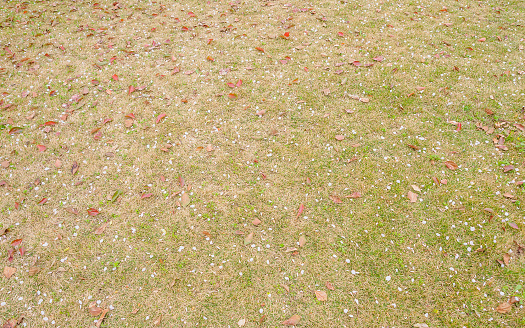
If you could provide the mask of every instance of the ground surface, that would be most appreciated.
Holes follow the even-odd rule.
[[[167,1],[163,2],[125,1],[3,1],[0,10],[0,225],[3,276],[0,285],[0,319],[13,327],[20,316],[24,327],[195,327],[281,327],[284,320],[306,327],[495,327],[524,326],[525,231],[523,173],[525,166],[525,26],[523,1],[402,1]]]

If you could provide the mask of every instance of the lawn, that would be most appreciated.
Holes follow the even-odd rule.
[[[525,9],[522,1],[408,1],[260,1],[50,1],[3,1],[0,10],[0,248],[3,273],[0,277],[0,323],[5,327],[306,327],[523,327],[525,323],[525,166]]]

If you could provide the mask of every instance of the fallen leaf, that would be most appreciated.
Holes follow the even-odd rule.
[[[252,221],[252,223],[253,225],[257,226],[263,222],[260,220],[261,219],[256,218]]]
[[[181,205],[184,207],[188,206],[190,202],[190,198],[188,194],[189,193],[183,193],[181,197]]]
[[[38,267],[32,266],[34,267],[30,267],[29,270],[29,276],[33,276],[37,274],[37,273],[41,271],[40,270]]]
[[[478,39],[479,42],[485,42],[486,40],[487,39],[483,37],[483,38]]]
[[[508,302],[504,302],[500,304],[499,304],[497,308],[496,307],[496,311],[500,313],[505,314],[510,312],[512,308],[511,304]]]
[[[368,103],[369,102],[369,98],[366,98],[362,97],[364,98],[359,98],[359,101],[364,103]]]
[[[484,208],[483,210],[494,215],[495,215],[495,211],[493,209],[489,208]]]
[[[514,222],[509,222],[509,224],[508,222],[509,226],[517,230],[519,230],[519,226]]]
[[[110,309],[104,309],[101,314],[100,318],[98,320],[95,325],[96,325],[97,328],[99,328],[101,325],[104,318],[106,314],[109,310]]]
[[[156,119],[156,124],[158,124],[162,119],[166,117],[167,114],[165,113],[161,113]]]
[[[60,168],[62,166],[62,162],[58,159],[57,158],[54,164],[56,168]]]
[[[334,287],[330,282],[326,282],[325,284],[326,288],[333,291],[334,290],[336,289]]]
[[[416,90],[421,91],[425,90],[426,88],[427,87],[416,86]]]
[[[75,160],[72,165],[71,170],[72,175],[75,175],[78,170],[79,166],[79,165]]]
[[[315,295],[318,300],[321,301],[326,301],[327,299],[327,293],[324,291],[317,290],[316,292],[315,290]]]
[[[4,168],[8,168],[10,164],[10,162],[6,160],[1,162],[1,166]]]
[[[14,328],[18,327],[19,322],[15,319],[10,319],[4,323],[2,327],[3,328]]]
[[[520,301],[520,299],[518,297],[514,296],[512,296],[509,300],[508,302],[511,304],[519,303]]]
[[[416,323],[418,324],[414,324],[413,327],[418,328],[428,328],[430,327],[426,324],[422,323]]]
[[[304,246],[306,243],[306,237],[303,235],[302,234],[299,238],[299,245],[300,247],[304,247]]]
[[[288,319],[282,322],[283,325],[295,326],[296,325],[300,322],[301,318],[299,315],[293,315]]]
[[[154,321],[154,325],[156,325],[156,326],[160,324],[162,319],[162,315],[161,315]]]
[[[94,234],[98,235],[102,234],[105,230],[108,224],[108,222],[104,222],[103,224],[94,231]]]
[[[417,192],[421,192],[421,189],[416,185],[411,185],[412,188]]]
[[[255,47],[255,49],[259,51],[264,53],[265,52],[263,48],[259,47]]]
[[[8,279],[17,271],[17,269],[12,267],[6,267],[8,266],[4,267],[4,271],[3,272],[4,276]]]
[[[11,242],[11,246],[16,247],[20,245],[22,243],[23,239],[19,238],[21,239],[16,239]]]
[[[247,245],[251,243],[253,239],[253,235],[255,234],[251,233],[249,234],[248,234],[244,240],[244,245]]]
[[[238,324],[239,327],[243,327],[245,325],[246,321],[244,318],[242,319],[240,319],[237,324]]]
[[[347,198],[356,199],[362,197],[362,194],[359,192],[355,192],[347,196],[344,197]]]
[[[297,220],[299,217],[303,212],[305,207],[304,204],[301,203],[298,210],[296,218]]]
[[[237,98],[237,94],[233,93],[230,93],[226,96],[229,96],[227,97],[231,99],[235,99]]]
[[[507,165],[503,167],[503,169],[504,173],[514,170],[514,166],[512,165]]]
[[[281,284],[281,288],[282,286],[286,291],[287,292],[288,292],[289,294],[290,290],[289,286],[285,285],[286,284]]]
[[[384,58],[383,56],[376,56],[378,57],[374,57],[373,60],[376,61],[381,62],[385,59]]]
[[[88,214],[88,215],[93,216],[95,216],[99,214],[100,213],[97,209],[93,208],[90,208],[87,210]]]
[[[455,162],[451,161],[448,161],[444,162],[445,166],[449,169],[451,170],[455,170],[458,169],[458,165]]]
[[[88,308],[89,314],[93,316],[99,316],[102,312],[103,310],[97,306],[97,305],[95,301],[94,301],[90,303],[89,302]]]
[[[39,151],[40,152],[44,152],[47,148],[46,146],[42,145],[37,145],[37,147]]]
[[[330,195],[329,197],[334,203],[339,204],[337,203],[342,203],[342,201],[339,197],[334,195]]]
[[[154,194],[150,193],[146,193],[141,195],[141,199],[148,198],[149,198]]]
[[[506,252],[503,256],[503,260],[504,264],[508,266],[510,262],[510,258],[511,258],[509,254],[507,253]]]
[[[411,191],[408,191],[408,198],[411,203],[415,203],[417,200],[417,196],[419,196],[415,193]]]
[[[515,198],[515,196],[509,193],[505,193],[502,195],[506,198],[510,198],[509,199]]]
[[[342,135],[336,135],[335,138],[336,140],[340,141],[344,140],[345,137]]]
[[[47,198],[44,198],[37,203],[40,205],[42,205],[46,203],[47,202]]]

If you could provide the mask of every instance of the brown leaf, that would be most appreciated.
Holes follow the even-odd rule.
[[[342,135],[336,135],[335,138],[336,140],[340,141],[344,140],[345,137]]]
[[[15,319],[10,319],[4,323],[2,327],[3,328],[14,328],[18,327],[19,322]]]
[[[421,189],[416,185],[411,185],[412,188],[417,192],[421,192]]]
[[[299,315],[293,315],[288,319],[282,322],[283,325],[295,326],[296,325],[300,322],[301,318]]]
[[[289,294],[290,290],[289,286],[285,285],[286,284],[281,284],[281,288],[282,286],[286,291],[287,292],[288,292]]]
[[[411,203],[415,203],[417,200],[418,195],[415,193],[411,191],[408,191],[408,195],[407,195],[409,200]]]
[[[514,222],[509,222],[509,224],[508,222],[509,226],[517,230],[519,230],[519,226]]]
[[[6,160],[4,161],[3,161],[0,163],[3,168],[8,168],[10,164],[10,162]]]
[[[330,282],[326,282],[325,284],[326,288],[333,291],[334,290],[336,289],[334,287]]]
[[[317,290],[316,292],[315,290],[315,295],[318,300],[321,301],[326,301],[327,299],[327,293],[324,291]]]
[[[341,198],[335,195],[330,195],[329,197],[333,202],[337,204],[342,203],[342,200],[340,199]]]
[[[301,203],[298,210],[296,217],[297,220],[299,217],[303,212],[305,207],[304,204]]]
[[[451,161],[448,161],[444,162],[445,166],[449,169],[451,170],[455,170],[458,169],[458,165],[455,162]]]
[[[154,321],[154,325],[156,326],[160,324],[162,319],[162,315],[161,315]]]
[[[101,314],[100,318],[98,320],[95,325],[96,325],[97,328],[99,328],[101,325],[104,318],[106,314],[109,310],[110,309],[104,309]]]
[[[322,89],[324,90],[320,90],[322,91],[324,95],[328,96],[330,94],[330,90],[328,89]]]
[[[186,193],[182,194],[181,199],[181,205],[184,207],[188,206],[190,202],[190,198],[188,194],[188,193],[184,192]]]
[[[505,253],[503,256],[503,261],[506,266],[508,266],[510,262],[511,257],[510,256],[508,253]]]
[[[71,168],[71,172],[73,175],[77,173],[79,166],[79,164],[75,161],[74,161]]]
[[[252,221],[252,223],[253,225],[257,226],[263,222],[260,220],[261,219],[256,218]]]
[[[496,311],[500,313],[505,314],[510,312],[512,308],[511,304],[508,302],[504,302],[500,304],[499,304],[497,308],[496,307]]]
[[[510,198],[509,199],[515,198],[515,196],[509,193],[505,193],[502,195],[506,198]]]
[[[299,238],[299,245],[300,247],[304,247],[304,246],[306,243],[306,237],[303,235],[302,234]]]
[[[69,207],[65,209],[67,210],[65,211],[67,211],[72,214],[78,215],[79,213],[77,209],[75,208]]]
[[[369,98],[368,98],[362,97],[364,98],[359,98],[359,101],[364,103],[368,103],[370,101]]]
[[[520,301],[520,299],[518,297],[514,296],[510,298],[508,302],[511,304],[519,303]]]
[[[4,276],[8,279],[17,271],[17,269],[13,267],[9,267],[5,266],[3,272]]]
[[[503,167],[503,169],[504,173],[514,170],[514,166],[512,165],[507,165]]]
[[[134,120],[130,118],[126,118],[124,122],[125,127],[128,128],[132,127],[134,123]]]
[[[244,241],[244,245],[247,245],[251,243],[253,239],[254,234],[252,233],[251,233],[247,235]]]
[[[30,267],[29,270],[29,276],[33,276],[37,274],[39,271],[40,273],[40,269],[38,267],[34,266],[32,267]]]
[[[88,308],[89,314],[93,316],[99,316],[102,312],[103,310],[97,306],[97,305],[95,301],[94,301],[90,303],[89,302]]]
[[[54,164],[56,168],[60,168],[62,166],[62,162],[58,159],[57,158]]]
[[[105,230],[108,224],[108,222],[104,222],[100,227],[95,230],[94,234],[98,235],[102,234]]]
[[[347,198],[356,199],[362,197],[362,194],[359,192],[355,192],[347,196],[344,197]]]
[[[483,210],[494,215],[495,215],[495,211],[493,209],[489,208],[484,208]]]

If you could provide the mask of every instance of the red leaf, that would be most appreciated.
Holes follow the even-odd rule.
[[[24,247],[23,246],[19,248],[19,252],[21,256],[25,256],[24,255],[26,251]]]
[[[8,133],[8,134],[12,135],[14,134],[21,133],[23,129],[24,128],[18,127],[14,127],[10,129]]]
[[[57,122],[53,121],[48,121],[44,123],[44,126],[52,126],[57,124]]]
[[[129,95],[135,91],[135,88],[134,87],[130,85],[128,88],[128,95]]]
[[[100,213],[97,209],[93,208],[90,208],[87,210],[88,214],[88,215],[93,216],[95,216],[99,214]]]
[[[383,56],[376,56],[378,57],[374,57],[373,60],[376,61],[381,62],[385,59],[384,58]]]
[[[12,248],[8,250],[8,259],[6,259],[10,262],[12,262],[14,258],[14,251],[16,251]]]
[[[360,192],[355,192],[350,195],[344,197],[346,198],[350,198],[354,199],[362,197],[362,196]]]
[[[235,84],[231,82],[228,82],[227,85],[228,86],[232,88],[236,87],[235,86]]]
[[[47,202],[47,198],[43,198],[42,200],[37,203],[40,205],[42,205],[46,203]]]
[[[447,161],[443,164],[445,164],[445,166],[451,170],[455,170],[459,167],[458,166],[455,162],[451,161]]]
[[[12,246],[15,247],[19,246],[22,243],[23,239],[15,239],[17,240],[13,240],[11,243]]]
[[[110,122],[114,119],[110,118],[107,118],[103,120],[102,124],[105,124]]]
[[[263,48],[259,47],[255,47],[255,49],[259,51],[264,53],[265,52]]]
[[[343,37],[344,35],[344,33],[343,32],[339,32],[336,34],[340,37]]]
[[[188,15],[191,17],[196,17],[196,16],[193,12],[189,11],[191,12],[188,12]]]
[[[118,81],[118,76],[119,75],[115,74],[113,76],[112,74],[112,79],[116,81]]]
[[[150,193],[145,193],[147,194],[143,194],[141,197],[141,199],[148,198],[152,196],[154,194]]]
[[[242,85],[242,81],[240,78],[235,85],[236,87],[240,87]]]
[[[165,113],[161,113],[156,119],[156,121],[157,125],[163,118],[165,118],[167,114]]]
[[[353,64],[353,65],[357,67],[361,66],[362,65],[360,61],[355,61],[351,63]]]
[[[290,36],[289,32],[285,32],[283,35],[284,38],[289,38],[289,34]]]
[[[181,29],[183,30],[181,31],[189,31],[189,28],[185,26],[184,25]]]
[[[458,123],[457,126],[456,132],[457,130],[458,132],[461,131],[462,127],[462,124],[460,123]]]
[[[213,62],[214,60],[215,59],[210,56],[209,57],[208,55],[207,60]]]
[[[237,96],[235,93],[232,93],[228,94],[228,96],[230,99],[234,99],[238,97]]]
[[[212,39],[208,39],[207,44],[212,44],[210,43],[214,40]]]
[[[305,207],[304,204],[301,203],[299,207],[298,212],[296,218],[296,219],[300,217],[299,216],[303,213]]]
[[[46,146],[42,145],[37,145],[38,150],[41,152],[43,152],[47,149]]]
[[[128,113],[130,114],[126,114],[125,117],[125,118],[129,118],[134,119],[136,118],[134,114],[132,113]]]
[[[95,79],[94,79],[90,82],[94,85],[98,85],[99,83],[99,81]]]

